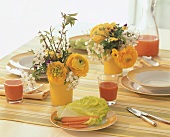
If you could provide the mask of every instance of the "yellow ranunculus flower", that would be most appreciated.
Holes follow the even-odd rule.
[[[94,33],[96,30],[97,29],[98,29],[101,24],[100,24],[98,25],[97,25],[91,29],[90,33],[90,37],[93,37]]]
[[[94,42],[99,43],[103,40],[106,39],[106,38],[108,35],[109,34],[107,30],[103,24],[100,24],[98,25],[93,28],[92,29],[90,33],[90,36]]]
[[[112,29],[115,25],[116,27],[116,23],[114,22],[111,23]]]
[[[46,72],[49,81],[58,85],[63,84],[64,84],[65,78],[66,80],[67,68],[63,65],[65,64],[58,61],[57,62],[53,62],[48,65],[47,68],[47,74]]]
[[[117,63],[119,67],[123,68],[127,68],[132,67],[135,63],[137,59],[138,55],[136,51],[133,47],[134,46],[127,46],[127,47],[119,51],[118,56],[119,57],[115,58],[115,62]]]
[[[107,23],[104,23],[104,26],[107,32],[108,32],[113,28],[111,24]]]
[[[86,76],[87,73],[89,69],[88,63],[87,59],[82,56],[83,55],[77,54],[71,54],[68,58],[66,62],[66,65],[70,68],[74,75],[79,76]]]

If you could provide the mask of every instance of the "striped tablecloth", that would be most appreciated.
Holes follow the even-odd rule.
[[[133,92],[124,88],[120,83],[119,87],[117,100],[117,104],[109,107],[116,113],[118,118],[117,122],[113,125],[107,128],[93,132],[101,134],[105,134],[109,135],[125,137],[135,137],[133,136],[142,137],[170,137],[170,125],[162,124],[164,123],[157,122],[157,127],[153,127],[139,118],[130,113],[126,109],[126,107],[133,107],[163,118],[169,120],[170,120],[170,96],[163,97],[159,96],[151,96],[139,94]],[[5,96],[0,96],[0,119],[16,121],[33,124],[47,126],[51,127],[52,125],[49,119],[50,119],[51,114],[55,111],[55,107],[52,106],[50,100],[50,95],[42,101],[38,100],[24,99],[24,102],[22,104],[12,105],[7,103]],[[99,96],[97,78],[98,75],[103,73],[103,66],[96,63],[90,62],[90,69],[87,77],[82,77],[79,84],[77,89],[74,90],[74,99],[78,99],[82,97],[91,95],[95,96]],[[25,52],[31,49],[39,48],[40,46],[37,38],[35,38],[7,56],[0,60],[0,77],[11,77],[15,78],[19,77],[10,73],[6,70],[6,65],[11,57],[17,54]],[[170,51],[160,50],[159,56],[154,58],[165,64],[170,64]],[[40,82],[47,82],[47,80],[41,80]],[[129,71],[127,69],[125,72]]]

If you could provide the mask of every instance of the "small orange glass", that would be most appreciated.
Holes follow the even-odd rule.
[[[111,105],[116,103],[117,96],[118,86],[118,75],[111,75],[107,74],[103,74],[98,76],[98,81],[99,87],[100,97],[103,98],[107,101],[108,105]]]
[[[6,98],[8,103],[13,104],[21,103],[23,100],[23,84],[21,80],[19,79],[6,79],[4,83],[5,92]]]

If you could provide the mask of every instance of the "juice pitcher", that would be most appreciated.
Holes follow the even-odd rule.
[[[157,56],[159,51],[159,37],[158,30],[154,15],[154,11],[156,3],[156,0],[141,0],[140,3],[141,1],[143,11],[142,12],[142,17],[140,23],[138,27],[139,31],[139,37],[137,45],[135,47],[138,53],[138,56]]]

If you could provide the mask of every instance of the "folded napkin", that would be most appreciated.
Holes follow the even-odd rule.
[[[30,94],[26,93],[23,94],[23,98],[31,99],[35,99],[42,100],[46,98],[49,94],[50,93],[49,90],[50,92],[49,85],[50,84],[44,84],[43,86],[38,89],[38,90],[33,93]],[[5,93],[4,89],[0,89],[0,95],[5,95]]]

